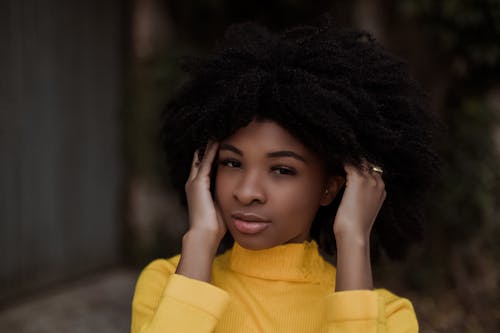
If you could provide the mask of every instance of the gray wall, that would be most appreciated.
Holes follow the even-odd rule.
[[[56,1],[1,0],[0,5],[0,301],[29,290],[33,290],[119,262],[121,161],[119,129],[119,112],[122,107],[124,44],[126,30],[124,24],[125,2],[100,0],[78,1]]]

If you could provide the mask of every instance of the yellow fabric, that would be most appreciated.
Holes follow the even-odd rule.
[[[217,257],[213,263],[211,283],[202,282],[174,273],[180,257],[176,256],[166,260],[162,259],[154,261],[145,268],[138,279],[132,307],[132,333],[181,332],[232,332],[315,332],[342,333],[355,332],[359,333],[382,332],[407,333],[418,332],[416,317],[411,303],[383,289],[334,292],[335,268],[320,256],[316,242],[312,241],[299,244],[287,244],[264,250],[256,251],[247,250],[236,244],[232,249]]]

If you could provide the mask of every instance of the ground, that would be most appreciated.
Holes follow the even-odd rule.
[[[86,332],[104,332],[108,333],[121,332],[129,332],[130,325],[131,302],[135,283],[139,272],[126,269],[114,269],[84,278],[76,282],[71,282],[17,302],[13,305],[0,309],[0,332],[32,333],[30,332],[45,333],[71,332],[75,333]]]

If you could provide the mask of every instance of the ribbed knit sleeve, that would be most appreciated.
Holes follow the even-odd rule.
[[[411,303],[406,299],[398,297],[384,289],[380,289],[375,291],[362,290],[335,292],[327,296],[327,310],[328,332],[333,333],[352,333],[356,332],[373,333],[413,333],[418,332],[418,323]]]
[[[176,264],[165,260],[156,260],[146,267],[141,274],[138,280],[132,305],[132,320],[131,333],[182,332],[212,332],[230,300],[227,292],[208,283],[188,278],[182,275],[174,274]]]

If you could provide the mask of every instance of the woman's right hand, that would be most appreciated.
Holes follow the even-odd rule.
[[[210,190],[210,179],[211,169],[218,147],[217,142],[210,142],[207,147],[204,155],[202,161],[199,161],[198,155],[198,151],[195,152],[189,177],[185,185],[185,189],[188,203],[189,223],[189,230],[184,236],[182,242],[182,249],[180,261],[177,267],[176,274],[180,274],[195,279],[203,281],[210,282],[211,278],[211,271],[212,263],[219,245],[227,230],[220,213],[218,206],[213,199]]]
[[[211,168],[218,149],[218,143],[211,141],[208,144],[201,162],[199,159],[198,149],[194,154],[189,177],[185,185],[185,190],[188,204],[189,220],[189,232],[199,232],[206,236],[207,241],[215,241],[217,247],[224,236],[227,230],[217,205],[212,197],[210,190],[210,180]]]

